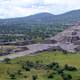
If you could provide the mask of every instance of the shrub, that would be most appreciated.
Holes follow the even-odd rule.
[[[22,74],[21,70],[18,70],[17,73],[18,75],[22,75]]]
[[[65,70],[72,71],[76,71],[78,69],[76,67],[72,66],[66,64],[64,67]]]
[[[63,54],[67,54],[69,53],[65,50],[62,50]]]
[[[50,69],[54,69],[59,68],[59,64],[56,62],[54,62],[49,64],[46,66]]]
[[[49,74],[48,77],[48,78],[52,79],[50,78],[53,78],[53,74]]]
[[[11,79],[16,79],[16,78],[15,74],[11,74],[9,75]]]
[[[9,58],[5,58],[4,61],[5,63],[10,64],[10,59]]]
[[[22,66],[23,69],[27,71],[30,71],[30,68],[27,66]]]
[[[64,73],[60,76],[62,76],[63,80],[71,80],[72,78],[72,76],[70,75],[64,74]]]
[[[28,61],[24,64],[27,66],[31,68],[35,67],[34,66],[34,63],[29,61]]]
[[[24,75],[24,78],[27,78],[29,76]]]
[[[60,68],[56,70],[58,73],[59,74],[63,74],[64,69],[60,69]]]
[[[71,79],[72,79],[72,76],[68,74],[68,78]]]
[[[32,78],[32,80],[37,80],[37,75],[33,75]]]

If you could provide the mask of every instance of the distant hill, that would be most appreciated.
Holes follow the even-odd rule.
[[[0,19],[0,23],[2,24],[6,23],[4,24],[25,24],[23,23],[28,24],[59,24],[57,23],[62,24],[67,23],[65,24],[69,23],[73,23],[79,21],[80,21],[80,10],[75,10],[62,14],[58,15],[54,15],[49,13],[41,13],[29,16],[25,17],[18,18],[6,19]]]

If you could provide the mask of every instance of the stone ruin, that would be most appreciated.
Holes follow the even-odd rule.
[[[80,25],[75,25],[77,26],[73,26],[67,29],[60,33],[59,33],[53,37],[47,40],[50,40],[46,42],[49,42],[53,40],[56,42],[52,44],[59,44],[57,46],[61,47],[60,48],[69,52],[73,52],[80,51]],[[54,48],[54,47],[53,46],[53,48]]]

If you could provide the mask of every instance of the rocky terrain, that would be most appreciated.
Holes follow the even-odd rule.
[[[58,46],[64,50],[68,51],[69,52],[75,52],[80,51],[80,24],[79,23],[67,29],[53,37],[52,36],[49,40],[48,38],[48,41],[52,40],[55,41],[56,44],[58,44]]]

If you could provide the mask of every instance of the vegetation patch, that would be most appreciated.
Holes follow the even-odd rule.
[[[65,54],[62,52],[54,51],[54,52],[52,51],[50,52],[42,52],[41,54],[35,55],[29,55],[22,57],[11,60],[7,58],[4,62],[0,63],[0,80],[79,80],[80,78],[80,55],[78,54]],[[75,60],[76,58],[76,62]]]

